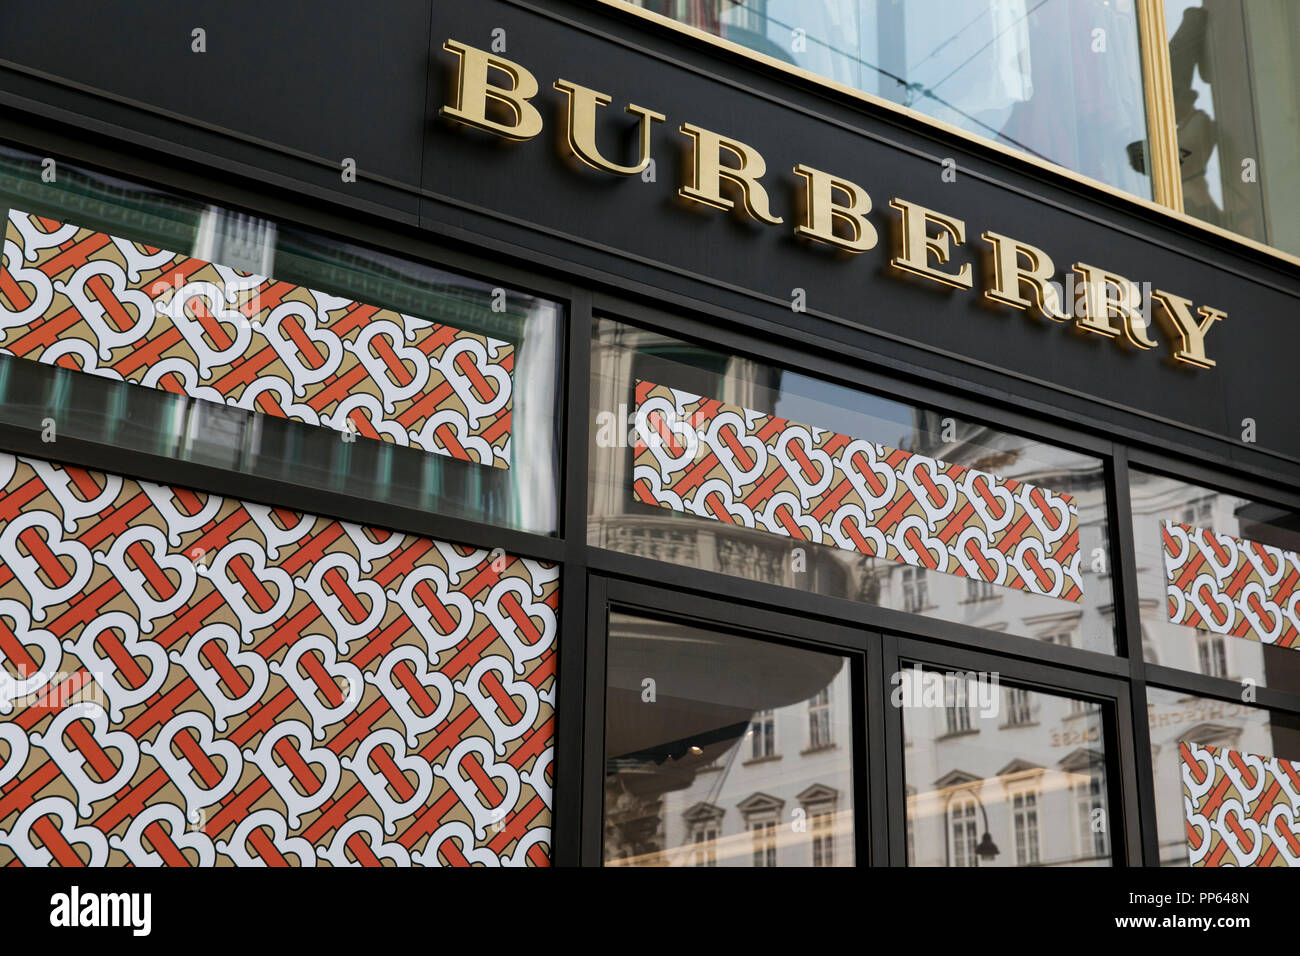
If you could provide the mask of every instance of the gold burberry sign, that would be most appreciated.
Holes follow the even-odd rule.
[[[992,266],[982,295],[991,302],[1029,312],[1147,351],[1158,347],[1147,318],[1152,313],[1168,334],[1173,361],[1199,369],[1216,365],[1206,354],[1205,340],[1213,325],[1227,316],[1225,312],[1161,289],[1152,289],[1148,300],[1135,281],[1097,266],[1075,261],[1066,274],[1064,297],[1054,262],[1044,251],[1024,241],[988,229],[980,234]],[[539,89],[537,80],[523,65],[450,39],[442,46],[460,59],[454,102],[439,111],[451,120],[516,141],[530,140],[543,130],[542,116],[532,101]],[[734,138],[683,121],[678,130],[689,139],[692,163],[677,194],[685,200],[724,210],[737,210],[761,223],[779,227],[785,219],[773,213],[764,180],[768,167],[759,150]],[[879,242],[878,232],[868,217],[874,205],[868,192],[856,182],[801,163],[792,169],[800,181],[795,199],[804,216],[792,229],[801,238],[856,254],[872,250]],[[955,265],[953,252],[968,241],[965,221],[896,196],[887,204],[899,217],[898,241],[889,263],[895,270],[958,289],[974,289],[972,264]],[[625,166],[607,158],[596,142],[597,115],[613,99],[607,94],[558,78],[552,86],[567,96],[566,137],[568,150],[585,164],[612,175],[640,175],[651,163],[651,125],[666,121],[665,115],[632,103],[624,108],[639,124],[639,152],[634,163]],[[1068,312],[1063,302],[1075,303]]]

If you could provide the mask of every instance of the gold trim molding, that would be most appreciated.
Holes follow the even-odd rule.
[[[1151,176],[1154,197],[1157,203],[1179,212],[1184,211],[1181,173],[1164,5],[1164,0],[1139,0],[1137,7],[1144,93],[1147,115],[1148,141],[1148,166]]]

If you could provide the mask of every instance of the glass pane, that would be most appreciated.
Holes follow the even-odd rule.
[[[594,326],[589,544],[688,566],[1105,653],[1115,652],[1104,477],[1101,460],[976,423],[603,319]]]
[[[1145,658],[1148,662],[1235,681],[1249,679],[1259,685],[1300,692],[1300,543],[1300,515],[1260,502],[1135,469],[1130,472],[1134,535]]]
[[[908,668],[894,678],[894,702],[903,713],[909,852],[909,866],[1108,866],[1112,864],[1103,717],[1099,704],[1062,696],[1001,685],[997,675]]]
[[[1292,186],[1300,172],[1300,130],[1295,119],[1300,107],[1300,78],[1293,53],[1300,43],[1300,5],[1284,0],[1165,0],[1174,102],[1182,167],[1185,212],[1291,252],[1300,252],[1300,219]]]
[[[199,463],[542,533],[556,530],[559,365],[562,353],[562,314],[557,303],[279,223],[183,198],[60,161],[55,182],[43,183],[41,158],[0,146],[0,207],[5,233],[0,281],[0,421]]]
[[[1137,20],[1132,0],[980,0],[824,0],[818,3],[784,0],[630,0],[635,4],[828,78],[897,103],[954,126],[1074,170],[1145,198],[1152,194],[1144,163],[1146,129]]]
[[[853,705],[847,658],[621,613],[612,613],[609,624],[606,717],[605,860],[607,865],[688,866],[852,866],[855,859],[852,787]]]
[[[1148,706],[1161,864],[1167,866],[1300,865],[1300,720],[1300,716],[1269,711],[1238,702],[1216,700],[1148,686]]]

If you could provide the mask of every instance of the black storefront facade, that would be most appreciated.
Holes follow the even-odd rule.
[[[63,504],[62,529],[32,519],[44,545],[14,534],[0,597],[63,644],[61,671],[120,669],[78,746],[93,765],[114,731],[138,740],[138,763],[79,779],[43,744],[63,709],[47,699],[4,716],[30,740],[0,788],[0,859],[67,862],[41,830],[94,821],[106,843],[66,841],[83,862],[241,863],[300,855],[336,862],[766,865],[1183,865],[1259,856],[1260,829],[1233,844],[1199,803],[1195,764],[1225,750],[1282,762],[1300,760],[1300,674],[1288,642],[1289,556],[1300,550],[1300,441],[1293,356],[1300,264],[1289,256],[609,3],[494,0],[360,12],[346,4],[212,14],[183,3],[160,10],[33,11],[0,41],[7,278],[0,443],[13,465],[0,516],[12,528],[45,499]],[[1241,559],[1218,576],[1227,597],[1177,580],[1201,529]],[[200,342],[189,365],[161,365],[176,339],[128,338],[147,301]],[[156,304],[214,262],[226,297],[189,312]],[[70,274],[114,250],[113,298],[76,299]],[[241,376],[243,334],[263,337],[272,364]],[[440,391],[410,381],[414,347],[451,383]],[[785,498],[759,491],[767,458],[786,462]],[[171,654],[170,676],[139,665],[151,633]],[[340,325],[339,372],[326,376],[325,314]],[[291,333],[264,317],[286,303],[307,303]],[[144,530],[159,580],[120,538]],[[68,312],[40,305],[38,269],[45,269]],[[130,831],[144,813],[169,825],[167,841]],[[387,383],[347,406],[358,371]],[[244,751],[242,772],[215,758],[227,738]],[[103,334],[72,345],[73,311]],[[205,781],[186,791],[161,750]],[[125,592],[82,604],[115,577]]]

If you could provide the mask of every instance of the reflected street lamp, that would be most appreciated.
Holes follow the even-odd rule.
[[[1000,853],[998,848],[991,838],[987,813],[979,795],[971,791],[981,811],[984,822],[984,832],[981,839],[975,849],[978,859],[990,861]]]

